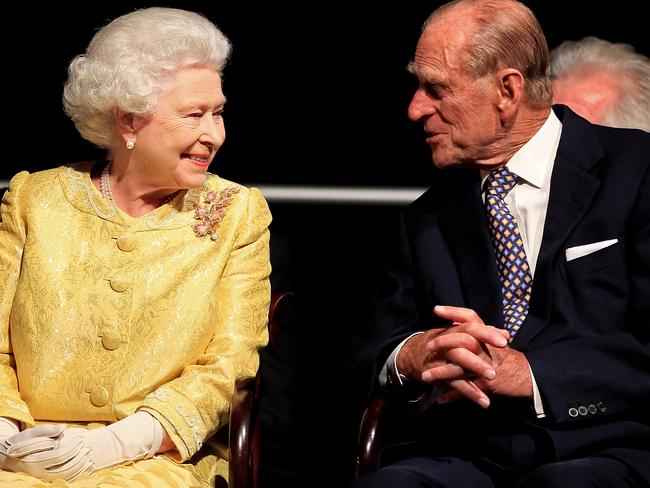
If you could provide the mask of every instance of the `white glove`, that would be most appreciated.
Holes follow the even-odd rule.
[[[5,417],[0,417],[0,442],[6,438],[10,437],[20,432],[20,430],[16,424],[16,423]]]
[[[5,417],[0,417],[0,470],[5,469],[4,464],[5,456],[5,449],[2,444],[4,440],[20,432],[20,430],[16,424],[16,423]]]
[[[163,436],[163,428],[155,418],[146,412],[139,412],[108,426],[96,429],[72,428],[65,429],[56,442],[56,447],[50,450],[30,453],[28,444],[16,444],[10,453],[20,458],[22,463],[33,470],[26,473],[44,480],[63,478],[69,481],[81,475],[127,462],[151,457],[159,450]]]
[[[49,454],[59,445],[62,435],[66,428],[66,424],[53,424],[31,428],[0,440],[0,469],[15,472],[23,472],[47,481],[51,481],[60,477],[60,472],[78,474],[84,466],[78,455],[82,446],[71,444],[68,448],[66,453],[61,453],[57,459],[52,459]]]

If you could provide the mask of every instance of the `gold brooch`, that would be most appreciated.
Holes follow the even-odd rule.
[[[226,213],[227,207],[232,201],[235,195],[239,192],[239,188],[234,187],[230,187],[220,191],[218,195],[213,191],[207,192],[202,205],[194,203],[193,207],[195,211],[194,218],[200,222],[193,225],[193,229],[198,237],[210,236],[211,240],[217,241],[218,237],[217,230],[218,225],[223,219]]]

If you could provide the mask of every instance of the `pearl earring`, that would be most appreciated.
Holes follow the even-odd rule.
[[[132,150],[134,148],[135,144],[134,140],[130,139],[129,139],[126,144],[126,148],[129,150]]]

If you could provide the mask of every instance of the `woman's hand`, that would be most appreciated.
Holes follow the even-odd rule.
[[[0,417],[0,442],[7,438],[12,436],[20,432],[19,426],[17,421],[4,417]]]
[[[10,419],[4,417],[0,417],[0,470],[5,470],[9,469],[6,466],[7,448],[4,443],[5,440],[19,433],[20,431],[16,422]]]
[[[176,450],[176,448],[172,440],[166,431],[163,428],[163,435],[161,444],[158,450],[158,452],[162,453]]]
[[[164,430],[158,421],[147,412],[139,412],[108,426],[96,429],[72,428],[65,428],[54,438],[41,437],[24,439],[12,446],[9,455],[19,460],[24,467],[20,470],[38,478],[49,481],[61,478],[69,481],[85,474],[127,462],[151,457],[160,449]],[[43,446],[50,442],[46,449],[34,450],[33,445]],[[42,426],[38,428],[55,426]],[[12,438],[22,435],[24,432]]]
[[[53,424],[51,425],[43,425],[25,430],[0,439],[0,469],[15,472],[24,472],[38,478],[49,481],[62,477],[56,474],[60,471],[74,471],[74,466],[70,465],[60,455],[58,459],[53,459],[49,454],[58,447],[63,433],[66,429],[66,424]],[[74,457],[68,454],[68,458]]]

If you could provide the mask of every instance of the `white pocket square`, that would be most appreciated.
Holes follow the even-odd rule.
[[[565,250],[566,258],[567,262],[590,254],[615,244],[618,242],[618,239],[611,239],[609,240],[601,241],[589,244],[568,248]]]

